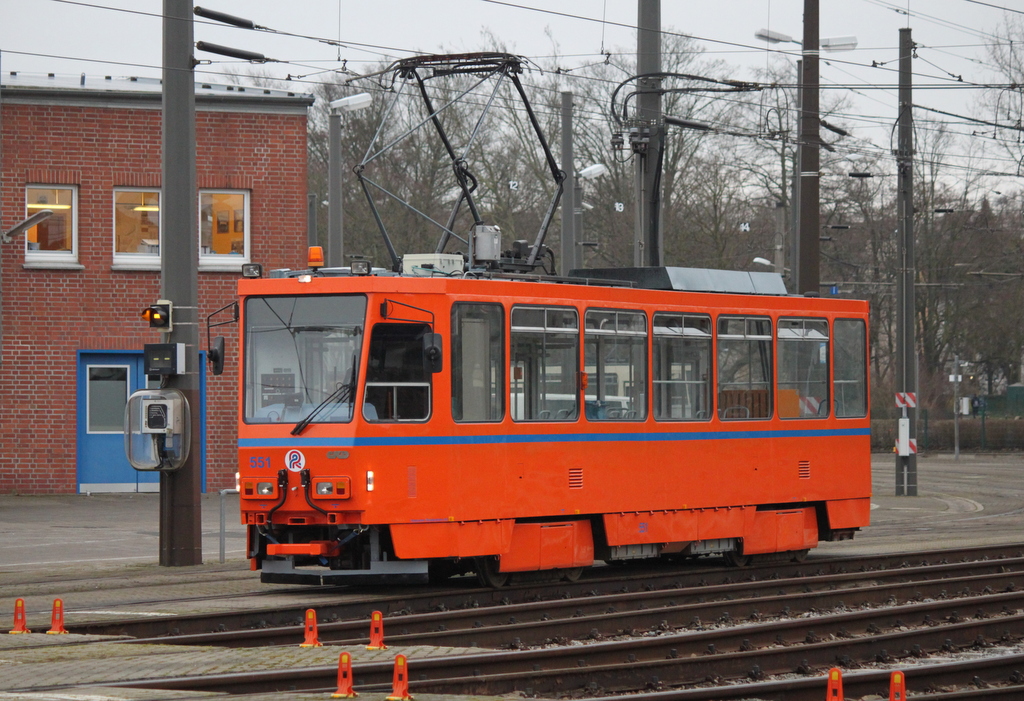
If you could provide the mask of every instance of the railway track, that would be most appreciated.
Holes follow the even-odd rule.
[[[858,558],[820,558],[801,563],[778,563],[744,569],[699,564],[595,569],[577,583],[526,582],[496,590],[481,589],[469,578],[454,580],[442,589],[407,588],[382,596],[368,589],[352,588],[338,591],[336,596],[319,589],[297,588],[295,592],[296,603],[246,609],[160,618],[136,618],[128,611],[122,619],[68,623],[67,628],[73,633],[102,635],[127,635],[139,638],[201,634],[216,631],[232,631],[302,625],[306,609],[315,606],[320,622],[365,621],[376,609],[388,616],[455,611],[561,599],[580,600],[630,591],[700,588],[735,585],[733,590],[759,586],[772,579],[809,581],[825,575],[845,575],[855,571],[886,572],[893,579],[909,576],[906,571],[915,567],[948,564],[961,560],[995,560],[1024,557],[1024,543],[977,548],[926,551],[910,556],[903,554]],[[66,602],[71,611],[74,603]]]
[[[651,630],[716,627],[729,623],[804,615],[822,610],[855,608],[928,599],[945,600],[973,592],[992,592],[1021,589],[1020,596],[1008,596],[1006,605],[1024,605],[1024,557],[982,562],[951,563],[886,570],[698,586],[685,588],[630,590],[608,594],[391,616],[385,623],[391,643],[465,647],[520,647],[569,640],[596,639]],[[294,626],[139,639],[134,642],[145,643],[247,647],[294,644],[301,634]],[[319,624],[319,638],[324,643],[356,645],[366,643],[368,629],[366,619]],[[870,619],[873,610],[868,607],[862,614]]]
[[[1024,552],[1018,547],[984,550],[978,559],[962,562],[962,551],[938,551],[913,557],[820,563],[791,568],[778,567],[770,580],[760,570],[703,572],[690,588],[679,582],[653,578],[607,581],[604,588],[620,591],[600,593],[592,579],[575,598],[560,585],[565,598],[514,602],[506,597],[490,605],[468,602],[465,591],[458,592],[463,609],[389,615],[386,621],[387,643],[503,647],[496,651],[409,661],[411,691],[446,693],[507,693],[513,691],[547,695],[571,691],[597,695],[629,690],[658,690],[650,698],[749,698],[755,686],[757,698],[822,698],[824,671],[836,664],[847,670],[870,664],[903,665],[909,682],[945,683],[974,686],[958,693],[980,693],[979,684],[1005,684],[1024,696],[1024,654],[1005,654],[1024,638]],[[127,682],[120,686],[243,693],[253,691],[332,690],[337,670],[334,666]],[[227,631],[216,635],[161,637],[160,643],[247,645],[297,644],[300,634],[294,629]],[[340,646],[365,643],[366,619],[320,624],[320,639]],[[358,690],[388,689],[392,672],[390,663],[357,663],[354,672]],[[848,696],[879,685],[882,672],[855,672],[844,680]],[[959,654],[966,650],[993,657],[952,665],[923,663],[928,654]],[[792,675],[789,679],[759,682],[770,675]],[[484,591],[484,600],[513,590]],[[660,692],[676,684],[692,687]],[[420,602],[434,601],[439,594],[433,593]]]

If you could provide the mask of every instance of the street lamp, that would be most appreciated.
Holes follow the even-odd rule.
[[[574,181],[574,206],[573,210],[576,246],[597,248],[597,241],[582,241],[582,218],[583,208],[592,209],[591,205],[583,202],[583,181],[595,179],[609,173],[608,167],[602,163],[596,163],[581,169],[577,172]],[[586,267],[582,250],[578,254],[579,268]],[[574,260],[571,267],[576,268]]]
[[[329,158],[328,189],[328,226],[327,267],[341,267],[343,263],[342,158],[341,133],[341,112],[353,112],[367,108],[372,104],[372,96],[368,93],[359,93],[329,102]]]
[[[803,41],[798,41],[788,35],[766,29],[757,30],[755,37],[770,43],[794,43],[800,45],[802,50],[802,75],[797,76],[800,87],[800,110],[798,152],[799,167],[794,170],[794,176],[799,182],[799,205],[795,208],[797,212],[794,241],[797,254],[793,260],[794,292],[817,294],[820,278],[818,232],[820,184],[819,179],[820,160],[819,155],[819,78],[818,67],[819,47],[826,51],[851,50],[857,46],[857,38],[849,36],[818,40],[818,0],[805,0]]]
[[[2,240],[5,244],[11,242],[12,237],[22,233],[33,227],[52,216],[54,213],[52,209],[42,209],[2,234]]]
[[[756,257],[751,261],[755,264],[773,268],[775,268],[775,264],[771,261],[765,258],[761,257]]]
[[[827,52],[846,51],[857,49],[858,41],[857,36],[843,36],[820,39],[819,43],[821,49]],[[799,45],[803,42],[788,35],[769,29],[763,28],[754,33],[755,38],[770,43],[793,43]]]

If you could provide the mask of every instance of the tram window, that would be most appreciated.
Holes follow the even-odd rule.
[[[510,406],[513,419],[517,421],[575,421],[579,414],[578,384],[579,366],[579,328],[577,311],[571,308],[516,307],[511,310]]]
[[[250,297],[245,304],[245,357],[244,420],[248,423],[300,422],[309,416],[314,423],[351,422],[356,397],[355,386],[358,377],[367,299],[361,295],[303,295],[296,296]]]
[[[369,421],[383,422],[422,421],[430,417],[430,405],[431,375],[424,352],[424,335],[432,330],[425,324],[380,323],[374,326],[370,343],[363,411],[364,418]]]
[[[588,381],[585,396],[585,414],[588,420],[644,420],[647,415],[646,379],[647,351],[647,321],[644,313],[632,311],[602,310],[586,311],[585,322],[584,360]]]
[[[771,320],[766,317],[719,317],[718,324],[717,366],[718,370],[718,416],[724,420],[765,419],[770,418],[772,411],[771,385],[772,381],[771,334]]]
[[[676,421],[693,420],[706,420],[710,418],[711,376],[710,366],[712,333],[710,317],[665,313],[656,313],[654,317],[653,366],[653,382],[654,416],[656,420]]]
[[[452,340],[451,344],[452,390],[452,413],[454,420],[469,422],[500,421],[504,415],[504,318],[502,306],[497,304],[456,303],[452,309]]]
[[[859,319],[837,319],[834,323],[835,353],[834,387],[836,416],[844,418],[867,416],[867,381],[866,332],[865,323]]]
[[[781,418],[825,418],[829,415],[828,377],[829,347],[828,322],[824,319],[783,319],[778,320],[778,413]]]

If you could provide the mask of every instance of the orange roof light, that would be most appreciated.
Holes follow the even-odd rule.
[[[323,248],[320,246],[310,246],[308,252],[308,268],[315,269],[323,267],[325,262]]]

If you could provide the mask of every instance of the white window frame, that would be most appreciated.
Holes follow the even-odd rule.
[[[216,188],[204,188],[199,190],[197,197],[197,234],[199,238],[199,270],[203,271],[226,272],[240,273],[241,264],[250,262],[251,250],[251,190]],[[243,255],[230,254],[204,253],[202,249],[202,198],[203,194],[227,194],[243,196],[244,226],[243,238],[244,246],[244,251]]]
[[[112,270],[154,270],[159,271],[161,267],[161,258],[159,250],[163,243],[163,202],[162,189],[158,187],[115,187],[112,192],[111,209],[111,242],[113,257]],[[158,251],[154,253],[122,252],[117,251],[116,228],[117,194],[121,192],[158,192],[160,202]]]
[[[24,238],[23,244],[25,267],[32,268],[81,268],[78,258],[78,185],[44,183],[26,183],[24,187],[24,194],[26,218],[36,213],[38,209],[29,210],[28,189],[70,190],[72,194],[71,211],[71,251],[51,251],[29,250],[27,234]]]

